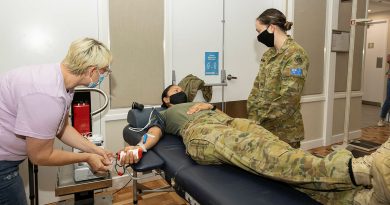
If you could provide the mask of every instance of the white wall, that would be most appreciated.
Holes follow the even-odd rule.
[[[23,65],[60,62],[66,54],[69,44],[75,39],[87,36],[98,38],[97,0],[85,0],[81,2],[76,0],[59,0],[55,1],[47,0],[4,0],[0,2],[0,7],[1,41],[0,56],[2,56],[0,63],[0,72],[2,72]],[[79,6],[75,7],[76,3]]]
[[[384,19],[388,20],[389,23],[390,21],[390,11],[383,11],[385,12],[370,13],[368,14],[368,18],[374,20],[380,20]],[[388,37],[387,44],[387,48],[390,53],[390,35]],[[390,34],[390,30],[390,26],[388,26],[388,34]]]

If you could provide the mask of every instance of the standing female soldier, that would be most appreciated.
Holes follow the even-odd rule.
[[[254,120],[259,124],[295,148],[300,148],[300,142],[304,137],[303,121],[300,111],[300,100],[309,64],[309,61],[305,50],[293,40],[290,36],[286,34],[286,31],[291,29],[293,23],[286,21],[285,15],[277,9],[266,9],[256,20],[256,29],[259,34],[257,37],[258,41],[270,47],[264,54],[261,60],[259,73],[256,77],[255,81],[247,102],[248,118]]]

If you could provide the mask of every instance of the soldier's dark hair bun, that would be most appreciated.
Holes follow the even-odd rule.
[[[261,13],[257,19],[257,21],[261,22],[263,24],[268,25],[272,25],[270,24],[276,25],[281,29],[284,31],[286,31],[290,30],[293,24],[292,22],[287,21],[285,15],[280,11],[276,9],[273,8],[265,10],[262,14]]]
[[[284,27],[285,29],[283,30],[287,31],[290,30],[293,24],[293,22],[286,21],[285,25],[284,23]]]

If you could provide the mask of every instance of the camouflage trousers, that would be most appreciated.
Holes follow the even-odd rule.
[[[232,118],[221,112],[205,114],[186,124],[184,128],[180,131],[188,153],[192,158],[200,164],[218,164],[225,163],[232,164],[250,172],[291,184],[299,190],[306,193],[316,200],[326,204],[332,204],[332,201],[338,199],[337,204],[351,204],[356,190],[352,183],[348,170],[348,164],[353,155],[347,150],[336,151],[324,158],[320,158],[302,150],[293,148],[262,127],[257,125],[254,121],[246,119]]]

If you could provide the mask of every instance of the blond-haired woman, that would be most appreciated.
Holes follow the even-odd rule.
[[[83,86],[94,87],[103,81],[104,77],[110,73],[109,66],[112,59],[111,53],[105,45],[91,37],[73,41],[65,58],[61,63],[29,66],[13,69],[0,77],[0,199],[0,204],[27,204],[23,183],[18,171],[19,164],[23,162],[27,157],[36,165],[49,166],[58,166],[82,162],[87,162],[95,172],[106,172],[110,163],[109,157],[113,154],[84,139],[70,124],[68,120],[69,108],[71,104],[76,86]],[[83,153],[77,153],[54,149],[53,144],[56,137],[69,146],[85,151]]]

